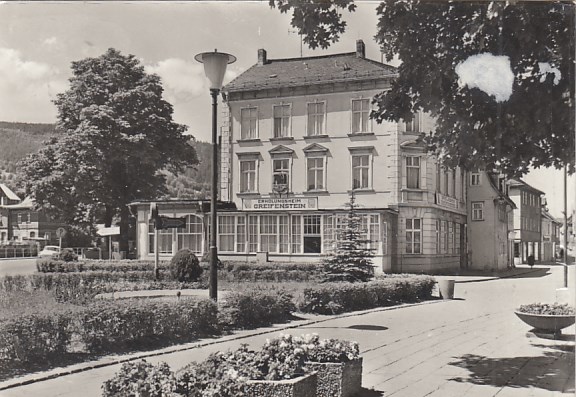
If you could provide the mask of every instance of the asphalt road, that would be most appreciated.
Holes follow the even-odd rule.
[[[454,299],[388,310],[379,310],[343,316],[315,318],[316,322],[281,331],[298,335],[315,332],[324,338],[340,338],[359,341],[364,359],[363,382],[367,396],[445,397],[456,396],[574,396],[574,325],[565,330],[563,340],[557,341],[538,338],[529,333],[530,327],[520,321],[512,311],[521,304],[536,302],[552,302],[556,300],[556,289],[563,286],[562,267],[552,267],[519,277],[489,281],[456,283]],[[1,397],[18,397],[37,396],[96,397],[101,395],[101,384],[119,370],[120,365],[112,365],[0,391]],[[211,352],[237,348],[242,342],[257,349],[269,338],[279,334],[280,330],[272,329],[236,333],[243,339],[227,338],[205,346],[149,357],[148,361],[154,363],[165,361],[175,370],[192,361],[205,359]],[[574,267],[570,267],[570,286],[574,285]]]
[[[36,258],[20,258],[16,259],[0,259],[0,277],[8,275],[21,275],[32,274],[36,272]]]

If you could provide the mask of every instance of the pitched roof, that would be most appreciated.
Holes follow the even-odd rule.
[[[223,90],[229,92],[286,87],[342,82],[369,80],[396,77],[396,69],[392,66],[357,56],[355,52],[322,56],[284,59],[269,59],[263,64],[255,64],[225,86]]]
[[[520,179],[512,179],[508,181],[508,183],[509,187],[514,188],[524,187],[537,193],[541,194],[545,194],[544,192],[528,184],[524,181]]]
[[[0,183],[0,191],[2,191],[5,196],[10,200],[20,201],[20,199],[9,187],[4,184]]]

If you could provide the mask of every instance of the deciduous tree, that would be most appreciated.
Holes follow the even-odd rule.
[[[128,202],[138,199],[152,199],[165,192],[165,175],[162,170],[178,173],[186,166],[198,163],[194,148],[188,144],[189,138],[183,135],[187,128],[172,121],[173,107],[161,97],[163,90],[159,76],[145,72],[144,68],[133,55],[124,55],[114,49],[110,49],[98,58],[87,58],[73,63],[69,90],[57,96],[54,102],[58,110],[58,134],[36,153],[22,160],[22,169],[27,191],[40,207],[71,224],[80,225],[89,225],[96,221],[103,221],[109,227],[115,218],[120,219],[121,235],[125,237],[129,216]],[[120,250],[126,250],[128,244],[122,239]]]
[[[547,2],[495,2],[383,0],[376,9],[379,19],[376,40],[389,62],[395,56],[401,61],[396,79],[391,89],[376,96],[372,116],[375,120],[409,120],[416,111],[429,112],[436,120],[435,134],[425,136],[431,151],[439,155],[447,166],[495,168],[516,176],[526,173],[530,167],[560,167],[567,164],[574,172],[574,3],[561,1]],[[457,72],[457,67],[473,57],[485,53],[508,60],[512,78],[511,95],[498,99],[489,91],[467,84]],[[318,29],[313,28],[319,13],[307,11],[311,6],[306,2],[270,0],[272,4],[281,4],[295,13],[292,23],[304,36],[304,41],[313,48],[320,43],[326,48],[331,40],[322,40],[325,31],[344,32],[341,13],[332,14],[331,29],[321,24]],[[327,2],[336,10],[353,10],[351,3]],[[498,81],[501,76],[493,74],[493,80]],[[478,73],[490,73],[486,69]],[[331,41],[339,39],[336,34]]]

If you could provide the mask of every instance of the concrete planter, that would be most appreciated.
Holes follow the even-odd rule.
[[[562,329],[574,324],[576,319],[574,315],[554,315],[534,314],[516,311],[514,312],[522,321],[531,326],[537,331],[548,333],[560,334]]]
[[[249,380],[247,383],[247,395],[254,397],[316,397],[317,381],[317,374],[313,372],[297,378],[286,380],[273,381],[263,380]]]
[[[329,363],[307,362],[306,366],[312,370],[317,372],[318,378],[317,396],[322,397],[346,397],[359,396],[361,391],[362,379],[362,367],[363,359],[359,358],[348,362],[338,363]]]

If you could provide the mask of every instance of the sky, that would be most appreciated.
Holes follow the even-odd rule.
[[[193,59],[197,53],[216,50],[234,55],[238,61],[229,65],[224,83],[229,81],[257,62],[257,49],[265,48],[269,58],[298,58],[302,47],[303,57],[355,51],[355,40],[364,39],[368,59],[381,60],[379,49],[373,38],[376,33],[377,19],[376,12],[377,2],[358,2],[357,12],[345,15],[348,26],[341,39],[327,50],[311,50],[301,44],[300,36],[290,27],[291,16],[270,8],[267,0],[260,1],[206,2],[195,1],[129,2],[0,2],[0,121],[55,123],[56,109],[52,102],[56,95],[67,90],[71,62],[102,55],[109,47],[136,56],[149,71],[158,74],[162,79],[165,97],[174,107],[174,120],[189,127],[188,131],[199,140],[209,141],[211,132],[211,100],[202,65]],[[523,179],[546,193],[552,216],[561,217],[563,209],[563,173],[557,170],[534,170]],[[569,184],[569,211],[575,208],[576,178],[571,177]]]

